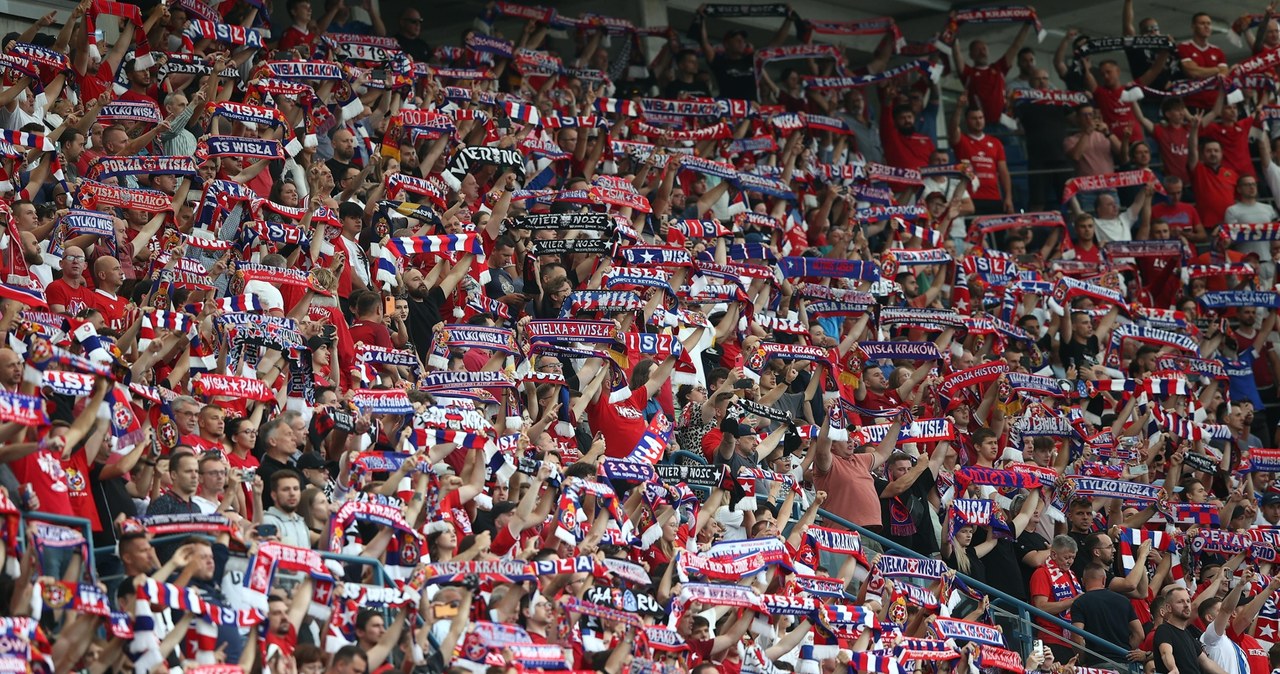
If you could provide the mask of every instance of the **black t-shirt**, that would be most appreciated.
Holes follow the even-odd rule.
[[[408,38],[401,36],[396,36],[395,38],[402,51],[412,56],[415,61],[420,61],[425,62],[430,61],[433,55],[431,49],[427,43],[418,38]]]
[[[342,179],[346,174],[350,168],[357,168],[353,164],[341,162],[335,158],[329,158],[325,163],[331,170],[335,184],[334,190],[334,194],[340,193],[342,189],[339,185]]]
[[[261,458],[259,467],[256,474],[261,477],[264,485],[266,485],[262,493],[263,503],[262,507],[264,511],[273,506],[273,500],[271,495],[270,482],[271,476],[277,471],[283,469],[290,469],[297,470],[295,465],[291,463],[282,463],[264,454]]]
[[[987,583],[993,587],[1022,601],[1029,602],[1028,585],[1024,580],[1017,543],[1007,538],[999,538],[994,548],[983,558],[987,574]],[[986,533],[981,530],[977,533]],[[975,534],[975,546],[977,537]]]
[[[1025,597],[1030,597],[1029,586],[1030,579],[1036,568],[1027,564],[1024,560],[1028,554],[1049,549],[1049,542],[1041,535],[1034,531],[1027,531],[1018,536],[1015,545],[1018,562],[1021,573],[1021,581],[1022,593],[1016,596]]]
[[[101,476],[103,465],[95,462],[91,467],[90,473],[93,496],[102,526],[103,531],[94,533],[95,546],[103,547],[113,545],[116,541],[114,519],[122,513],[128,518],[137,517],[137,511],[135,502],[128,492],[126,481],[121,477],[104,480]]]
[[[715,77],[719,90],[720,97],[733,99],[756,100],[757,96],[757,90],[754,66],[754,56],[750,53],[745,53],[737,58],[731,58],[723,53],[719,53],[711,65],[711,70]]]
[[[1171,645],[1175,664],[1180,674],[1203,674],[1198,661],[1202,648],[1198,640],[1187,630],[1178,628],[1169,623],[1164,623],[1156,628],[1153,643],[1153,650],[1155,657],[1156,673],[1161,674],[1168,674],[1169,670],[1165,665],[1164,658],[1160,656],[1160,645],[1167,643]]]
[[[1131,74],[1134,79],[1140,78],[1153,66],[1159,55],[1159,50],[1147,49],[1126,49],[1125,52]],[[1171,52],[1164,68],[1150,85],[1154,89],[1165,90],[1170,82],[1177,74],[1179,70],[1179,60],[1176,54]]]
[[[511,275],[502,269],[496,269],[490,268],[490,281],[486,284],[484,288],[486,295],[492,299],[496,300],[506,295],[515,293],[517,290]]]
[[[1064,342],[1060,346],[1060,359],[1065,368],[1073,366],[1079,367],[1085,364],[1085,358],[1089,359],[1095,364],[1099,362],[1098,356],[1100,349],[1100,343],[1097,335],[1091,335],[1085,343],[1079,343],[1074,339]]]
[[[1067,66],[1067,71],[1063,76],[1063,80],[1067,89],[1071,91],[1087,91],[1084,69],[1082,63],[1078,60],[1074,60]]]
[[[883,535],[895,542],[927,557],[939,551],[937,538],[933,525],[933,520],[928,513],[929,503],[927,499],[929,493],[935,486],[936,480],[931,470],[926,469],[909,488],[897,497],[881,500]],[[883,493],[889,482],[878,476],[875,480],[877,493]],[[914,528],[914,532],[908,533],[906,529]],[[929,460],[923,456],[918,460]],[[895,528],[901,532],[895,534]]]
[[[438,287],[431,287],[425,300],[417,301],[410,295],[408,302],[408,318],[406,326],[410,340],[423,363],[427,362],[431,346],[434,326],[441,322],[441,309],[446,299],[442,290]]]
[[[1129,623],[1138,619],[1129,600],[1118,593],[1105,589],[1099,589],[1086,592],[1076,597],[1071,607],[1072,620],[1082,624],[1085,631],[1107,640],[1114,644],[1123,645],[1129,643]],[[1082,652],[1082,664],[1099,664],[1103,660]]]
[[[711,96],[710,88],[705,80],[695,77],[694,81],[689,83],[676,79],[668,83],[665,92],[666,97],[670,99],[679,99],[683,95],[706,97]]]
[[[969,569],[963,574],[981,583],[989,583],[988,573],[985,565],[984,560],[990,558],[990,554],[985,558],[978,557],[976,553],[973,544],[964,550],[968,559]],[[959,548],[955,546],[952,551],[944,560],[950,567],[957,570],[960,568],[956,562],[956,552]]]
[[[1033,103],[1023,103],[1017,107],[1017,115],[1024,129],[1028,156],[1033,161],[1043,165],[1066,162],[1064,143],[1067,132],[1067,108],[1054,105],[1041,105]]]

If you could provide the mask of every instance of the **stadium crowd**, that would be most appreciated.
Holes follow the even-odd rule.
[[[995,670],[1087,674],[1130,668],[1165,674],[1269,674],[1277,664],[1280,520],[1280,367],[1277,274],[1280,31],[1275,3],[1216,36],[1208,13],[1164,28],[1124,0],[1120,35],[1065,34],[1046,69],[1032,46],[1044,33],[1032,6],[975,7],[940,16],[937,34],[904,36],[890,18],[817,22],[782,4],[704,4],[689,27],[640,27],[618,18],[491,1],[455,45],[430,46],[420,37],[430,3],[405,4],[389,26],[379,2],[288,0],[288,16],[268,15],[269,2],[87,0],[6,37],[0,60],[0,539],[0,672],[600,672],[607,674],[746,674]],[[978,34],[1010,22],[1020,28],[1006,52],[994,55]],[[777,21],[771,43],[753,47],[737,17]],[[1019,600],[1038,608],[1034,627],[1007,613]]]

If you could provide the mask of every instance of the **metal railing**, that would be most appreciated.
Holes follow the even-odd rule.
[[[1128,649],[1077,628],[1073,625],[984,583],[957,572],[957,576],[968,586],[987,595],[994,610],[1015,619],[1019,629],[1017,636],[1021,644],[1029,645],[1034,635],[1026,629],[1048,631],[1032,622],[1032,618],[1042,620],[1084,639],[1086,644],[1094,648],[1083,648],[1076,644],[1075,648],[1110,661],[1120,671],[1126,671],[1132,674],[1139,674],[1138,664],[1127,661]],[[819,509],[819,515],[823,519],[857,533],[861,536],[873,540],[886,549],[904,556],[925,559],[922,555],[824,509]],[[1029,649],[1023,647],[1021,654],[1025,657]]]

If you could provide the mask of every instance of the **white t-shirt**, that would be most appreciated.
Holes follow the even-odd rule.
[[[1214,625],[1210,623],[1201,637],[1201,642],[1205,653],[1228,674],[1249,674],[1249,670],[1244,652],[1235,642],[1215,632]]]
[[[1275,209],[1271,205],[1259,202],[1252,204],[1245,204],[1238,202],[1230,206],[1225,213],[1223,223],[1267,223],[1276,221],[1277,217]],[[1270,241],[1262,241],[1260,242],[1247,242],[1233,243],[1231,248],[1245,253],[1256,252],[1262,262],[1271,262]]]

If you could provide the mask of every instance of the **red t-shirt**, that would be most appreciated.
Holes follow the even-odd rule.
[[[152,103],[156,105],[162,118],[166,115],[162,107],[160,108],[161,103],[159,93],[159,86],[152,84],[145,93],[138,93],[131,90],[127,91],[119,96],[118,100],[143,103]]]
[[[260,465],[259,460],[251,453],[247,454],[244,458],[239,457],[234,451],[224,453],[229,466],[234,469],[247,469],[251,468],[256,470]],[[243,495],[245,499],[243,502],[245,514],[252,513],[253,503],[252,481],[245,481],[241,483]]]
[[[1137,261],[1144,287],[1151,296],[1156,308],[1163,308],[1170,307],[1176,299],[1181,289],[1181,282],[1176,273],[1180,268],[1179,260],[1172,258],[1153,257],[1137,259]]]
[[[1249,143],[1249,136],[1253,123],[1253,118],[1243,118],[1230,125],[1215,123],[1207,125],[1201,131],[1201,138],[1218,140],[1222,146],[1223,156],[1223,163],[1242,176],[1256,177],[1250,156]]]
[[[1248,664],[1249,670],[1248,674],[1270,674],[1271,670],[1268,655],[1268,650],[1261,645],[1252,635],[1235,631],[1232,627],[1228,626],[1227,633],[1228,638],[1239,645],[1245,656]]]
[[[19,483],[31,486],[39,502],[39,511],[68,516],[76,516],[76,512],[72,507],[67,475],[57,455],[47,450],[42,449],[9,463],[10,467]]]
[[[1095,246],[1091,248],[1075,247],[1072,248],[1075,255],[1074,259],[1091,263],[1101,263],[1100,247]]]
[[[72,316],[88,306],[88,298],[92,291],[83,285],[78,288],[73,288],[62,279],[56,279],[46,286],[45,291],[47,302],[51,305],[61,305],[65,307],[64,314]]]
[[[1175,204],[1165,203],[1159,203],[1152,206],[1151,215],[1153,221],[1159,219],[1169,224],[1172,233],[1177,234],[1183,231],[1192,229],[1201,222],[1199,215],[1194,206],[1183,201]]]
[[[391,340],[389,330],[384,324],[360,320],[352,324],[350,328],[350,336],[353,344],[363,343],[367,345],[393,349],[394,345]]]
[[[76,451],[71,458],[61,462],[65,474],[68,487],[68,497],[74,512],[78,516],[87,518],[90,522],[94,532],[102,532],[102,526],[93,496],[90,471],[84,451]],[[41,505],[43,510],[43,499]]]
[[[1123,129],[1129,127],[1130,133],[1129,142],[1133,142],[1144,138],[1143,130],[1134,113],[1130,102],[1121,101],[1121,95],[1125,90],[1121,87],[1110,88],[1100,85],[1094,90],[1093,95],[1098,110],[1111,132],[1123,139]]]
[[[1189,126],[1176,127],[1165,124],[1157,124],[1152,132],[1157,144],[1163,167],[1163,173],[1178,177],[1186,183],[1190,180],[1187,166],[1189,134]]]
[[[1212,170],[1203,162],[1198,163],[1192,170],[1192,185],[1197,198],[1196,207],[1202,222],[1207,229],[1214,230],[1223,222],[1225,212],[1235,201],[1235,190],[1239,175],[1224,162],[1217,171]]]
[[[313,43],[316,37],[308,32],[295,26],[290,26],[282,37],[277,47],[279,50],[286,50],[296,46],[305,44],[309,45]]]
[[[903,134],[893,125],[892,108],[885,106],[880,125],[880,133],[885,159],[890,165],[903,168],[918,169],[929,164],[930,156],[935,148],[933,141],[926,135],[918,133]]]
[[[1005,152],[1001,141],[990,135],[984,134],[976,138],[963,133],[954,146],[957,159],[970,161],[979,184],[971,197],[976,200],[997,201],[1002,199],[999,177],[998,166],[1000,162],[1005,161]]]
[[[596,401],[588,405],[587,409],[589,424],[593,431],[603,433],[606,444],[606,455],[610,458],[625,458],[635,448],[649,426],[642,413],[649,396],[645,387],[641,387],[631,392],[630,397],[614,403],[610,402],[608,388],[602,389]]]
[[[1215,68],[1219,65],[1227,63],[1225,53],[1218,47],[1208,44],[1203,48],[1189,40],[1178,44],[1177,49],[1177,55],[1180,62],[1190,61],[1195,65],[1206,68]],[[1215,89],[1211,89],[1183,98],[1186,106],[1193,109],[1209,109],[1213,107],[1220,93]]]
[[[1004,59],[1000,59],[986,66],[966,66],[961,73],[961,79],[969,96],[976,101],[983,111],[986,123],[990,125],[998,123],[1005,107],[1005,76],[1009,70],[1009,65]]]
[[[108,328],[121,332],[127,328],[131,319],[128,299],[124,297],[110,294],[100,289],[96,289],[88,294],[87,305],[102,314],[104,325]]]
[[[280,650],[283,657],[292,658],[297,642],[298,637],[296,629],[290,624],[288,627],[288,634],[283,637],[273,632],[268,633],[262,644],[264,657],[272,645],[277,646]]]
[[[1036,569],[1031,578],[1029,590],[1032,597],[1043,596],[1052,602],[1056,601],[1049,575],[1047,566],[1043,566]],[[1063,629],[1037,617],[1035,622],[1045,628],[1043,633],[1045,642],[1047,643],[1071,647],[1072,643],[1057,636],[1064,633]]]

